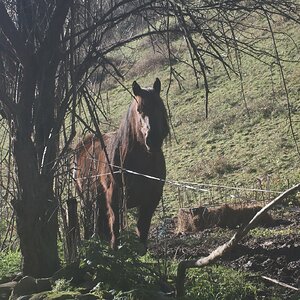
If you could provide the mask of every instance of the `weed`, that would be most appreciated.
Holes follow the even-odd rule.
[[[71,281],[62,278],[55,281],[52,287],[52,291],[55,292],[68,292],[73,290],[73,287],[71,285]]]
[[[229,300],[233,299],[237,300],[248,299],[256,299],[258,287],[256,286],[248,280],[245,274],[237,271],[220,266],[215,266],[213,267],[207,267],[200,270],[190,270],[188,274],[186,286],[186,297],[183,299],[203,300],[212,299]]]

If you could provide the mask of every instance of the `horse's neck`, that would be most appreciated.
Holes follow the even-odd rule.
[[[144,144],[143,136],[140,130],[136,128],[137,122],[136,115],[131,115],[123,119],[123,120],[116,135],[115,151],[115,155],[121,157],[125,162],[126,157],[131,155],[133,153],[142,152],[146,152],[146,148]]]

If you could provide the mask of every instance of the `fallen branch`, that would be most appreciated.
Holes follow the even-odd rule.
[[[285,283],[283,283],[275,279],[270,278],[266,276],[262,276],[262,278],[266,280],[281,286],[287,288],[291,289],[295,291],[300,291],[298,288],[292,286]]]
[[[191,260],[181,261],[178,265],[177,271],[176,286],[176,293],[178,298],[184,296],[184,283],[186,275],[186,270],[190,268],[199,268],[210,264],[219,258],[222,257],[233,249],[239,242],[251,229],[255,227],[263,215],[268,211],[275,205],[278,204],[289,196],[290,196],[296,193],[300,190],[300,183],[299,183],[281,194],[265,206],[253,217],[249,223],[235,233],[233,237],[229,241],[215,249],[211,254],[205,257],[195,260]]]

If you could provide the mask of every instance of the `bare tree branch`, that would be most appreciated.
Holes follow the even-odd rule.
[[[23,38],[19,31],[17,29],[15,25],[12,20],[8,14],[4,4],[2,0],[0,3],[0,27],[3,32],[7,38],[10,42],[13,48],[16,52],[18,57],[23,65],[27,63],[28,63],[28,56],[30,55],[26,46]]]
[[[49,52],[49,49],[53,49],[53,45],[58,45],[60,41],[61,29],[62,29],[65,22],[66,17],[69,11],[69,9],[74,0],[58,0],[52,17],[49,23],[48,29],[45,35],[45,38],[41,46],[39,52],[42,56],[45,51]]]

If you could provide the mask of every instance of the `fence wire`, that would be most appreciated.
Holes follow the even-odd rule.
[[[136,176],[142,176],[150,180],[165,181],[165,189],[164,204],[161,208],[165,211],[160,215],[160,221],[165,218],[168,205],[170,190],[171,190],[171,197],[178,201],[178,208],[204,206],[210,207],[219,206],[225,204],[239,205],[241,206],[253,203],[259,203],[263,205],[281,192],[272,188],[279,185],[278,179],[273,183],[270,177],[258,181],[251,187],[243,187],[237,183],[233,186],[178,180],[158,178],[148,174],[144,174],[119,166],[111,165],[115,168],[115,173],[128,174]],[[57,166],[57,172],[55,178],[55,195],[59,201],[60,223],[59,237],[64,244],[66,256],[71,261],[75,254],[70,245],[69,236],[72,235],[79,241],[82,234],[81,230],[84,217],[84,211],[82,205],[82,201],[76,193],[73,174],[74,169],[73,158],[69,156],[65,156],[58,161]],[[17,181],[11,148],[12,150],[9,127],[5,129],[6,134],[1,139],[2,146],[0,152],[0,250],[3,251],[9,249],[18,247],[18,241],[16,231],[15,214],[11,203],[18,196]],[[68,203],[69,199],[76,199],[78,215],[78,224],[75,234],[70,226],[70,217]],[[100,176],[105,176],[108,174],[99,174],[96,176],[91,176],[91,181],[97,181]],[[283,180],[279,183],[282,186],[286,185],[287,180]]]

